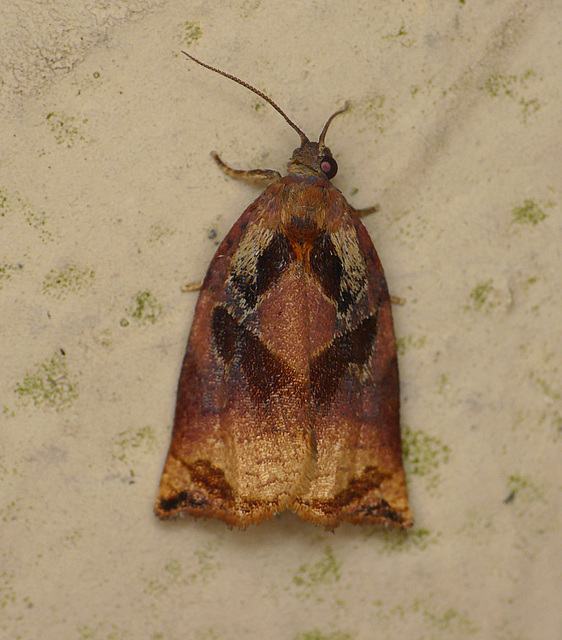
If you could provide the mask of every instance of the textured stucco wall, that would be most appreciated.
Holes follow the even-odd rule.
[[[374,638],[556,640],[560,629],[562,385],[560,312],[562,283],[560,70],[562,11],[559,1],[434,2],[148,2],[8,2],[0,5],[0,358],[0,636],[8,638],[176,639],[367,640]],[[358,208],[379,202],[382,210],[365,221],[384,264],[391,292],[407,301],[394,309],[400,352],[406,463],[416,527],[408,533],[344,526],[331,535],[288,514],[242,533],[210,521],[157,522],[151,511],[171,428],[176,383],[195,300],[179,286],[202,277],[218,242],[259,190],[224,178],[207,155],[214,148],[233,166],[282,169],[298,139],[273,110],[239,87],[182,59],[182,47],[267,91],[313,137],[331,112],[349,98],[354,107],[330,129],[329,144],[341,168],[335,183]]]

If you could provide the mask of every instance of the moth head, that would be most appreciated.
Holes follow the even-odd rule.
[[[346,102],[344,108],[339,110],[332,114],[324,126],[319,138],[318,142],[312,142],[299,131],[301,135],[301,144],[299,148],[295,149],[291,158],[288,164],[288,169],[289,173],[315,175],[330,180],[337,174],[338,166],[330,150],[325,144],[324,140],[329,126],[335,117],[349,109],[349,103]]]
[[[337,111],[328,119],[320,135],[318,142],[311,142],[301,129],[291,120],[271,98],[251,85],[230,74],[209,65],[183,51],[184,55],[196,63],[221,75],[243,86],[263,99],[279,112],[290,126],[297,132],[301,139],[301,146],[294,151],[288,166],[289,173],[307,175],[315,175],[330,180],[337,174],[338,168],[337,162],[333,157],[329,148],[325,146],[324,140],[329,126],[334,118],[349,109],[349,102],[345,104],[344,108]]]
[[[317,142],[311,142],[307,140],[301,144],[299,148],[295,149],[288,164],[288,171],[293,174],[310,175],[315,175],[330,180],[335,176],[338,170],[338,166],[336,161],[333,157],[329,148],[322,146]]]

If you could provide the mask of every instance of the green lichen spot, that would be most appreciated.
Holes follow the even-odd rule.
[[[138,449],[151,450],[153,444],[155,440],[153,429],[149,426],[145,426],[135,431],[131,430],[120,432],[115,439],[115,444],[119,452],[116,456],[116,458],[124,462],[130,454],[132,450]]]
[[[519,81],[518,75],[511,75],[493,74],[487,78],[484,84],[484,87],[491,97],[506,96],[512,96],[514,92],[515,88]]]
[[[118,626],[114,623],[105,620],[102,622],[93,623],[93,625],[82,625],[77,628],[77,631],[79,640],[130,640],[132,637],[129,630]]]
[[[516,474],[509,476],[507,486],[507,498],[504,499],[504,502],[510,502],[516,498],[523,503],[529,503],[537,501],[545,502],[543,492],[527,477]]]
[[[543,210],[535,203],[531,200],[525,200],[523,206],[515,207],[512,211],[512,223],[536,225],[547,217]]]
[[[416,528],[408,530],[391,531],[387,530],[382,531],[372,528],[367,534],[368,537],[375,534],[383,540],[383,544],[385,551],[394,552],[408,552],[414,549],[424,550],[430,545],[437,543],[440,537],[440,533],[433,534],[430,530],[421,528]]]
[[[16,591],[13,586],[13,582],[15,577],[15,572],[8,572],[4,570],[0,570],[0,610],[5,609],[10,604],[16,603]]]
[[[465,638],[469,636],[477,634],[480,630],[471,620],[467,613],[458,611],[451,607],[439,612],[434,605],[421,599],[415,599],[413,605],[414,611],[420,611],[426,621],[433,629],[437,629],[445,633],[451,637],[460,637]]]
[[[23,267],[23,264],[17,264],[5,263],[0,265],[0,288],[7,282],[11,280],[13,275],[22,271]]]
[[[16,521],[21,514],[22,509],[20,504],[15,502],[16,501],[11,501],[0,509],[0,517],[1,521],[6,522],[11,522]]]
[[[16,193],[7,194],[0,189],[0,218],[3,217],[8,213],[14,213],[24,219],[26,223],[36,231],[42,241],[52,240],[52,233],[47,229],[46,220],[46,213],[43,211],[37,212]]]
[[[332,549],[328,546],[324,551],[324,556],[317,562],[313,564],[302,564],[293,578],[294,585],[300,586],[314,586],[318,584],[329,584],[338,581],[340,577],[339,570],[341,563],[335,559]]]
[[[472,303],[466,308],[471,308],[478,311],[483,308],[487,301],[490,295],[494,290],[493,284],[493,280],[491,279],[477,285],[471,292],[469,296]]]
[[[397,348],[399,356],[404,354],[408,348],[420,349],[424,347],[426,343],[426,336],[422,336],[416,337],[411,334],[407,336],[397,340]]]
[[[149,291],[143,291],[137,293],[133,298],[131,305],[127,308],[126,313],[133,319],[141,323],[150,323],[154,324],[158,319],[161,314],[162,310],[161,306]],[[121,320],[121,326],[125,326]]]
[[[207,575],[211,573],[216,567],[216,560],[215,558],[217,547],[216,543],[210,541],[205,544],[203,548],[194,551],[194,556],[196,557],[198,564],[198,568],[196,573],[192,574],[192,579],[198,578],[201,579],[206,580]]]
[[[168,590],[168,585],[161,581],[156,579],[146,580],[146,585],[144,589],[144,593],[151,596],[160,596]]]
[[[447,463],[449,459],[450,449],[438,438],[431,436],[420,430],[414,431],[405,425],[402,431],[402,443],[407,475],[418,475],[424,477],[428,480],[430,488],[436,486],[439,476],[437,471],[440,466]]]
[[[194,42],[200,39],[202,35],[202,31],[198,23],[188,22],[183,23],[180,27],[180,41],[189,46]]]
[[[126,467],[126,471],[122,480],[134,485],[136,476],[135,467],[141,464],[147,453],[153,449],[155,438],[153,430],[150,426],[145,426],[135,431],[132,429],[120,432],[115,438],[113,442],[112,452],[113,458],[123,463]]]
[[[94,277],[94,271],[87,269],[81,269],[73,265],[66,265],[63,269],[59,270],[52,269],[45,277],[43,283],[43,292],[48,294],[56,298],[64,298],[69,293],[77,293],[86,287],[90,285]]]
[[[212,628],[201,629],[197,629],[194,634],[194,637],[198,640],[220,640],[225,636],[219,636],[215,630],[211,627]]]
[[[441,374],[439,381],[438,389],[438,393],[441,395],[443,394],[445,390],[448,385],[448,376],[445,374]]]
[[[525,292],[534,284],[538,283],[538,278],[534,276],[529,278],[521,283],[521,286]]]
[[[415,638],[466,638],[480,632],[480,628],[473,623],[467,613],[457,610],[451,607],[447,608],[440,607],[432,602],[433,596],[423,598],[416,598],[408,603],[393,605],[387,605],[381,600],[376,600],[374,604],[379,607],[382,615],[387,619],[409,620],[410,624],[415,623],[415,628],[419,631]],[[440,633],[436,635],[437,629]]]
[[[172,559],[165,564],[164,569],[169,575],[173,580],[177,580],[180,576],[182,572],[181,566],[178,560]]]
[[[408,48],[412,47],[414,43],[414,39],[412,37],[408,37],[408,31],[407,31],[404,23],[402,23],[396,32],[396,30],[383,36],[383,39],[394,40],[404,47]]]
[[[546,379],[538,375],[533,371],[529,373],[531,380],[535,382],[539,387],[545,396],[556,402],[560,400],[561,396],[560,392],[553,389]]]
[[[76,547],[82,538],[84,533],[79,529],[75,529],[65,535],[63,539],[64,541],[64,546],[68,548]]]
[[[430,223],[427,218],[417,215],[413,218],[407,218],[411,211],[405,211],[398,219],[400,225],[399,227],[399,231],[403,236],[417,240],[417,239],[422,238],[431,227]]]
[[[513,100],[522,107],[521,113],[525,122],[529,115],[537,111],[541,105],[538,99],[533,97],[527,97],[524,93],[528,91],[529,80],[534,79],[536,74],[533,71],[529,70],[524,73],[519,75],[511,75],[493,74],[484,83],[484,89],[492,98],[501,97],[507,97]]]
[[[373,111],[378,112],[383,108],[385,101],[385,94],[375,94],[367,99],[366,104],[367,109]],[[379,119],[383,117],[382,114],[378,114],[377,117]]]
[[[207,582],[217,565],[215,558],[215,554],[217,547],[216,543],[209,540],[202,549],[194,550],[191,555],[191,560],[184,559],[182,563],[175,558],[169,559],[156,577],[143,578],[145,585],[144,592],[151,596],[160,596],[177,585],[190,585],[197,582]]]
[[[18,202],[22,209],[24,217],[28,225],[37,231],[41,240],[52,240],[52,233],[46,228],[46,212],[37,212],[31,209],[31,207],[18,198]]]
[[[168,227],[164,225],[156,223],[150,226],[148,236],[148,243],[154,243],[160,240],[164,237],[173,234]]]
[[[386,99],[385,95],[375,93],[366,97],[362,106],[366,116],[377,130],[384,133],[384,129],[388,116],[384,108]]]
[[[75,125],[75,117],[64,114],[58,114],[54,112],[50,112],[46,117],[47,124],[57,143],[66,145],[69,149],[78,140],[85,140],[84,136],[80,133],[79,128]],[[88,120],[84,119],[81,124],[85,124]]]
[[[319,629],[313,629],[313,630],[297,634],[297,635],[292,638],[295,640],[352,640],[352,635],[349,633],[341,631],[334,631],[326,633],[321,632]]]
[[[100,330],[98,334],[94,333],[93,338],[95,342],[103,347],[110,347],[113,341],[111,330],[109,328],[105,328]]]
[[[76,382],[72,380],[67,369],[65,358],[62,354],[56,353],[50,360],[38,365],[34,373],[26,375],[22,381],[16,385],[14,391],[24,403],[31,401],[37,406],[46,406],[54,408],[58,411],[67,408],[78,395]]]

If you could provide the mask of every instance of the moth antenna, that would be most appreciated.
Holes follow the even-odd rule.
[[[196,63],[225,77],[243,86],[260,97],[272,106],[299,135],[302,143],[309,142],[307,137],[294,122],[289,119],[289,118],[275,102],[264,93],[251,85],[230,74],[201,61],[184,51],[181,52]],[[326,130],[329,123],[336,114],[330,118],[330,119],[324,129]]]
[[[329,126],[334,118],[350,109],[350,102],[347,100],[343,108],[339,110],[332,114],[324,126],[319,138],[318,143],[320,146],[324,146],[324,140]]]

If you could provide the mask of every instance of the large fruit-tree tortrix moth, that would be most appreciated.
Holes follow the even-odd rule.
[[[173,433],[154,511],[161,519],[183,514],[216,518],[242,528],[289,509],[303,518],[331,529],[343,522],[393,525],[404,528],[412,524],[402,460],[399,415],[399,379],[390,298],[382,266],[360,216],[377,209],[355,210],[331,183],[338,166],[324,140],[332,119],[347,110],[348,105],[330,116],[317,142],[311,142],[268,96],[239,79],[185,54],[191,60],[245,86],[273,106],[300,136],[302,145],[293,152],[286,177],[272,170],[237,171],[226,166],[216,154],[212,154],[219,166],[230,176],[271,183],[244,212],[218,248],[201,287],[179,381]]]

